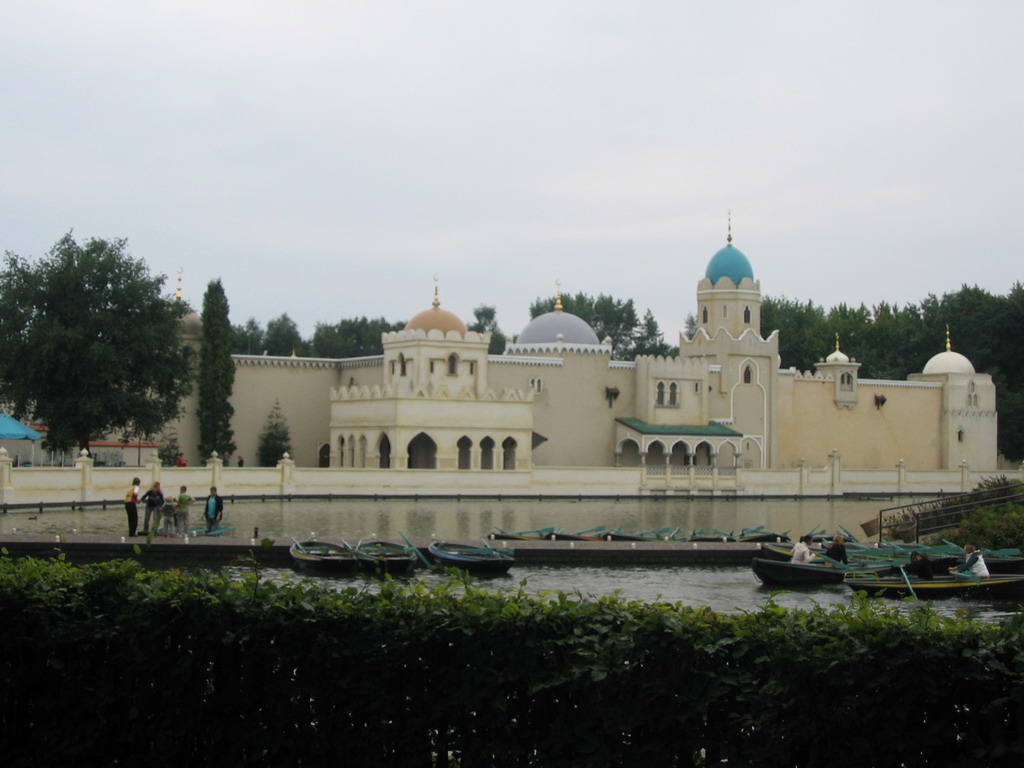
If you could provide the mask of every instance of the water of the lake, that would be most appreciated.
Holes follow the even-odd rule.
[[[675,527],[686,533],[698,530],[737,531],[758,526],[795,536],[812,530],[843,531],[861,535],[860,523],[877,517],[879,509],[911,501],[875,500],[727,500],[711,499],[545,500],[541,501],[507,500],[346,500],[251,501],[226,504],[224,525],[236,527],[240,535],[287,539],[291,537],[357,540],[370,537],[398,539],[402,533],[414,539],[450,539],[475,541],[500,528],[509,532],[554,527],[574,532],[604,526],[632,532]],[[759,610],[770,598],[786,607],[849,605],[851,590],[841,585],[775,592],[760,585],[748,567],[533,567],[514,567],[509,576],[485,581],[487,589],[514,590],[525,578],[528,592],[561,591],[596,597],[617,594],[629,599],[676,602],[728,612]],[[124,535],[126,526],[124,509],[117,505],[107,509],[19,511],[0,516],[0,535],[13,536],[22,533]],[[995,620],[1015,614],[1017,604],[935,600],[933,606],[939,613]],[[288,569],[268,569],[267,575],[282,581],[300,577]],[[328,587],[352,586],[352,581],[324,579]],[[420,571],[414,578],[435,582],[443,577]]]

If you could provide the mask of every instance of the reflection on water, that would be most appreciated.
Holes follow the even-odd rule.
[[[224,525],[236,527],[240,535],[249,536],[257,526],[261,536],[287,539],[293,536],[355,539],[366,537],[397,538],[401,532],[413,537],[470,540],[485,537],[498,528],[515,531],[554,527],[576,532],[602,526],[633,532],[669,527],[687,533],[697,530],[730,532],[762,526],[769,530],[797,535],[812,530],[838,531],[842,526],[859,536],[861,523],[877,516],[879,509],[898,503],[887,498],[869,501],[772,499],[768,500],[680,499],[566,500],[464,500],[382,501],[341,499],[332,501],[250,501],[226,504]],[[86,533],[124,535],[126,526],[124,509],[119,505],[106,509],[13,511],[0,516],[0,535],[16,532],[53,534]]]

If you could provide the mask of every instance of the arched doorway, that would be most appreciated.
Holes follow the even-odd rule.
[[[618,463],[619,466],[634,467],[640,466],[640,452],[638,443],[631,439],[627,439],[622,442],[619,450]]]
[[[390,468],[391,464],[390,453],[391,455],[391,448],[390,441],[387,435],[383,434],[380,439],[378,448],[379,458],[379,468],[385,469]]]
[[[345,453],[346,442],[344,436],[338,436],[338,457],[339,467],[346,467],[345,458],[346,458]]]
[[[420,433],[411,440],[408,446],[408,468],[413,469],[432,469],[436,468],[436,455],[437,449],[435,441],[424,433]]]
[[[318,468],[326,468],[330,466],[330,443],[323,443],[318,450]]]

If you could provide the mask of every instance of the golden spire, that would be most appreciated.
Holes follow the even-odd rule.
[[[946,339],[945,348],[946,352],[950,352],[951,350],[950,332],[950,328],[948,324],[946,324]]]
[[[728,213],[728,228],[727,241],[727,245],[732,245],[731,219],[731,209]]]
[[[432,305],[434,309],[438,309],[440,305],[438,290],[438,277],[436,274],[432,277],[435,283],[434,296],[433,300]]]
[[[837,331],[835,334],[835,349],[837,352],[840,351],[840,339],[839,334]]]
[[[180,302],[182,299],[182,280],[183,268],[179,268],[178,271],[177,285],[176,289],[175,296],[176,301]]]
[[[562,312],[563,308],[561,300],[560,284],[560,280],[556,279],[555,283],[556,285],[556,300],[555,304],[554,311],[558,312]]]

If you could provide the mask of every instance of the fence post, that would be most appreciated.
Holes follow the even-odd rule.
[[[294,493],[295,488],[294,479],[294,472],[295,462],[290,457],[289,453],[285,452],[277,464],[281,474],[281,495],[288,495]]]
[[[0,446],[0,501],[4,500],[3,493],[9,490],[13,490],[12,479],[12,468],[13,460],[8,456],[7,448]]]

